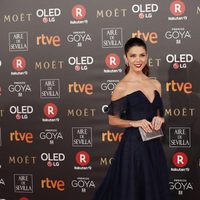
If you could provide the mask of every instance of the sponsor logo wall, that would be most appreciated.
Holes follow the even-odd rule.
[[[186,200],[190,198],[199,199],[200,191],[200,91],[199,85],[200,63],[199,51],[200,49],[199,30],[200,1],[174,0],[159,1],[155,0],[135,1],[125,0],[95,1],[85,0],[78,3],[69,0],[47,1],[38,2],[21,0],[16,2],[7,0],[0,7],[0,24],[1,28],[0,47],[0,199],[9,200],[33,200],[76,199],[89,200],[103,179],[109,166],[114,159],[113,155],[124,134],[123,130],[108,126],[107,115],[107,107],[110,102],[111,94],[117,84],[124,74],[125,64],[123,57],[123,46],[130,37],[138,37],[146,41],[149,52],[150,77],[159,80],[162,85],[162,93],[166,123],[163,127],[165,135],[162,141],[168,163],[170,176],[169,185],[172,200],[180,199]]]

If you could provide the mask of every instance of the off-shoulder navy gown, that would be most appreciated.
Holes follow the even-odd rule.
[[[93,200],[169,200],[169,176],[168,178],[169,171],[167,165],[166,159],[161,142],[159,138],[143,142],[140,135],[138,128],[131,127],[125,129],[125,131],[121,141],[115,153],[113,162],[109,167],[106,176],[96,191]],[[117,115],[125,117],[128,120],[137,120],[146,119],[152,122],[152,118],[157,115],[159,109],[161,117],[163,114],[163,107],[162,100],[158,91],[154,90],[154,98],[151,103],[141,90],[137,90],[117,100],[111,102],[108,108],[108,115]]]

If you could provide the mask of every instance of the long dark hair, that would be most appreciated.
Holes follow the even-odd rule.
[[[145,43],[142,39],[135,37],[134,38],[130,38],[126,43],[124,47],[124,51],[126,56],[127,56],[127,54],[130,48],[134,46],[142,46],[146,51],[147,53],[147,47]],[[143,71],[143,73],[147,76],[149,76],[149,68],[148,64],[146,64],[142,71]],[[125,73],[126,75],[129,71],[130,67],[126,64],[125,69]]]

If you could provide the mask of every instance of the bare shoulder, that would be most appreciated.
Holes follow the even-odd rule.
[[[151,79],[152,82],[155,87],[156,91],[157,89],[160,94],[161,96],[161,83],[156,79]]]
[[[123,81],[118,81],[120,82],[116,84],[118,85],[116,85],[114,90],[112,94],[112,98],[111,98],[113,101],[121,98],[124,96],[125,96],[126,87],[126,83]]]

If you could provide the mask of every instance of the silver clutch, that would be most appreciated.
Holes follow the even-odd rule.
[[[139,131],[142,139],[144,141],[146,141],[160,137],[162,137],[164,135],[162,129],[156,130],[152,130],[152,132],[145,132],[143,128],[139,127]]]

